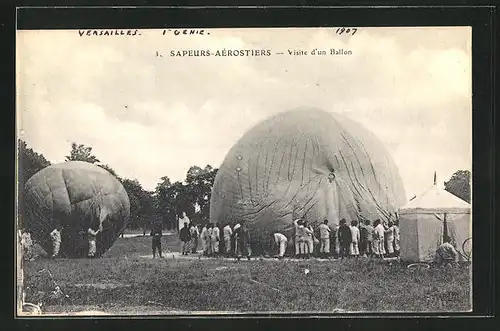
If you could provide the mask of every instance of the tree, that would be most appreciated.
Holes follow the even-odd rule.
[[[157,184],[155,191],[155,196],[156,214],[159,220],[169,229],[174,228],[176,216],[175,203],[176,196],[175,191],[170,180],[168,176],[164,176],[160,178],[161,182]]]
[[[136,180],[127,179],[123,179],[122,183],[129,197],[130,203],[130,212],[129,227],[136,228],[143,227],[143,234],[145,234],[147,225],[154,221],[154,199],[151,193],[143,189],[140,183]]]
[[[121,182],[123,180],[116,174],[115,170],[108,165],[106,164],[98,164],[98,166],[106,170],[112,174],[114,176]]]
[[[18,194],[17,198],[18,202],[18,225],[23,227],[24,223],[23,221],[29,211],[27,209],[24,203],[24,187],[27,180],[39,171],[52,164],[42,155],[35,152],[27,146],[27,143],[20,139],[18,141],[18,179],[17,183],[18,187]]]
[[[66,161],[82,161],[94,164],[94,163],[98,163],[100,162],[98,158],[94,155],[92,153],[92,147],[88,147],[82,144],[78,144],[74,142],[71,144],[71,148],[70,155],[66,157]]]
[[[199,213],[193,216],[199,220],[208,219],[209,217],[211,193],[216,174],[218,169],[214,169],[211,165],[207,165],[204,169],[197,166],[192,166],[188,171],[186,177],[186,187],[189,200],[193,206],[193,210],[196,205],[199,207]]]
[[[19,178],[19,183],[24,187],[25,182],[32,176],[39,171],[52,164],[42,155],[35,152],[30,148],[28,148],[27,143],[20,139],[18,141],[18,150],[19,172],[18,174]]]
[[[457,170],[448,181],[444,183],[445,187],[445,190],[451,193],[465,201],[469,203],[471,202],[471,197],[470,193],[471,187],[470,182],[471,184],[471,172],[467,170]]]

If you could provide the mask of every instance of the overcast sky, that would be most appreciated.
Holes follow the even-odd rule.
[[[162,35],[162,30],[141,30],[141,36],[106,36],[80,37],[78,31],[20,31],[17,36],[18,132],[28,145],[54,163],[63,162],[73,141],[93,147],[94,154],[123,177],[138,179],[145,188],[153,191],[161,176],[168,176],[173,180],[183,180],[190,165],[218,167],[233,144],[253,125],[275,113],[301,106],[318,107],[328,111],[341,113],[360,123],[377,135],[393,157],[402,177],[408,198],[420,193],[432,184],[433,172],[437,171],[440,181],[447,180],[457,169],[472,169],[471,65],[471,31],[468,27],[452,28],[399,28],[361,28],[353,35],[335,35],[335,29],[211,29],[209,35]],[[169,57],[169,50],[198,49],[271,49],[273,56],[245,57]],[[351,56],[307,56],[297,57],[274,54],[292,49],[314,49],[351,49]]]

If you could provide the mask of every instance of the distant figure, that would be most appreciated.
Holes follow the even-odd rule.
[[[226,225],[223,229],[223,235],[225,251],[226,256],[229,257],[233,254],[230,253],[232,252],[231,247],[231,240],[233,232],[229,223],[226,223]]]
[[[213,223],[209,223],[207,229],[206,235],[207,249],[207,256],[213,256],[213,248],[212,241],[213,227],[214,227]]]
[[[100,224],[99,229],[95,231],[91,228],[87,229],[89,249],[88,250],[88,257],[91,258],[95,257],[96,251],[96,239],[97,235],[102,229],[102,224]]]
[[[301,238],[303,235],[303,231],[301,228],[299,231],[299,227],[302,226],[302,221],[299,219],[298,219],[294,221],[294,242],[295,252],[295,256],[299,258],[301,257]]]
[[[324,220],[323,225],[322,223],[319,227],[320,237],[320,256],[324,258],[328,257],[330,253],[330,240],[331,230],[329,226],[328,225],[328,220]]]
[[[185,212],[182,212],[182,216],[183,217],[179,218],[179,232],[185,223],[186,223],[190,224],[190,220],[187,216]]]
[[[384,258],[383,257],[385,253],[384,242],[385,240],[384,235],[385,231],[384,227],[381,222],[380,219],[376,219],[374,223],[375,229],[374,227],[373,242],[373,251],[376,257]]]
[[[339,251],[339,255],[342,259],[348,256],[349,252],[350,245],[352,238],[351,231],[348,225],[346,223],[348,222],[344,219],[340,219],[340,225],[338,231],[338,240],[340,248]]]
[[[278,259],[282,259],[284,256],[288,242],[288,240],[285,235],[284,235],[280,233],[271,233],[271,237],[272,251],[278,251]]]
[[[232,242],[232,253],[235,257],[237,254],[237,249],[238,251],[237,242],[237,230],[242,226],[240,225],[242,224],[238,223],[233,227]]]
[[[62,227],[63,226],[59,225],[50,233],[50,237],[52,242],[52,253],[51,257],[54,258],[58,256],[59,255],[61,240],[61,235]]]
[[[399,220],[396,219],[394,222],[394,227],[393,225],[394,231],[394,247],[395,255],[398,256],[399,256],[400,250],[400,233],[399,224]]]
[[[446,236],[443,241],[443,244],[442,244],[437,248],[435,257],[434,262],[439,265],[441,265],[446,264],[444,265],[453,264],[457,262],[458,262],[458,253],[455,248],[451,243],[451,238],[448,236]]]
[[[28,231],[23,231],[21,235],[21,244],[23,255],[23,259],[27,261],[31,260],[33,258],[32,253],[32,245],[33,245],[30,232]]]
[[[305,258],[307,253],[308,247],[307,249],[306,235],[306,231],[304,225],[304,221],[300,219],[294,221],[295,231],[296,245],[298,245],[298,254],[295,256],[298,258]]]
[[[188,255],[189,248],[189,244],[191,240],[191,237],[187,221],[186,223],[185,221],[184,226],[180,231],[179,236],[181,243],[181,249],[182,255]]]
[[[225,244],[223,236],[223,224],[219,223],[215,225],[217,226],[219,233],[219,238],[218,253],[219,255],[223,255],[225,252]]]
[[[203,255],[206,256],[208,255],[209,242],[208,237],[208,228],[207,224],[204,224],[200,234],[200,238],[202,246],[203,251]]]
[[[211,238],[211,244],[212,254],[214,255],[218,255],[219,251],[220,231],[217,223],[211,225],[212,229],[211,235],[210,240]]]
[[[306,258],[308,258],[313,254],[314,250],[314,232],[311,226],[306,223],[304,223],[305,238],[306,248]]]
[[[251,254],[250,241],[250,233],[248,229],[244,223],[242,225],[235,230],[237,237],[237,253],[236,255],[238,262],[242,256],[246,256],[249,261],[250,259]]]
[[[387,251],[388,257],[393,257],[394,255],[394,230],[393,223],[394,222],[390,221],[388,222],[388,226],[384,233],[386,239],[387,247]]]
[[[358,258],[360,253],[359,251],[360,231],[358,227],[357,228],[358,222],[357,220],[353,220],[350,227],[351,235],[350,252],[350,256]]]
[[[340,257],[340,247],[339,236],[339,232],[340,224],[337,224],[332,232],[334,247],[334,258],[336,259]]]
[[[152,246],[153,258],[155,258],[156,252],[158,249],[158,254],[161,259],[162,255],[161,239],[162,235],[162,227],[160,226],[156,226],[151,229],[152,242]]]
[[[373,227],[370,220],[365,220],[364,222],[364,226],[360,228],[360,241],[361,245],[360,250],[360,255],[370,257],[373,253],[372,247],[373,235],[374,228]]]
[[[195,224],[192,223],[190,228],[191,242],[191,253],[193,254],[197,253],[198,241],[199,236],[200,236],[198,228]]]

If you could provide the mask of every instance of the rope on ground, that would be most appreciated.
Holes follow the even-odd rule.
[[[427,263],[412,263],[407,266],[407,269],[409,269],[413,267],[425,267],[425,269],[429,269],[430,267],[431,266]]]

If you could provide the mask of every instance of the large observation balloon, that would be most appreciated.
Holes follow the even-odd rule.
[[[216,176],[212,192],[210,212],[211,222],[246,222],[252,233],[252,246],[258,250],[272,231],[282,231],[289,239],[293,232],[293,218],[302,217],[315,227],[327,218],[330,225],[338,224],[343,217],[348,221],[363,217],[372,220],[379,218],[386,221],[406,200],[404,189],[397,169],[392,159],[380,141],[365,128],[341,115],[314,109],[298,109],[275,115],[252,128],[230,149]]]
[[[77,161],[72,161],[53,165],[43,169],[31,177],[25,184],[25,198],[28,215],[27,226],[32,232],[32,236],[47,252],[51,252],[51,243],[49,233],[59,225],[63,226],[60,255],[70,257],[83,257],[86,253],[85,234],[90,227],[96,231],[101,223],[103,230],[97,236],[97,256],[101,255],[110,248],[127,223],[130,213],[130,203],[129,198],[124,188],[117,178],[101,167],[89,163]]]

